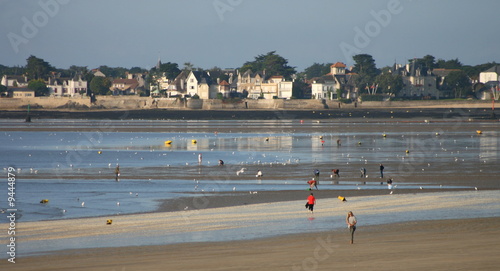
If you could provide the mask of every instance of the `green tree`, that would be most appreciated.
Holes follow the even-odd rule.
[[[125,78],[126,74],[128,71],[126,68],[120,67],[109,67],[105,65],[101,65],[98,69],[108,77],[117,78]]]
[[[26,72],[29,79],[43,79],[47,77],[48,77],[49,73],[55,69],[47,62],[40,58],[38,58],[32,55],[27,59]]]
[[[458,59],[447,60],[439,59],[436,63],[436,68],[451,69],[461,69],[463,65],[462,64]]]
[[[309,85],[305,82],[302,80],[296,80],[293,82],[292,91],[292,98],[301,99],[307,98],[311,93],[310,85]]]
[[[161,73],[165,73],[165,75],[168,79],[173,80],[178,76],[181,71],[179,68],[177,63],[174,63],[169,62],[165,63],[162,63],[160,66],[159,72]]]
[[[315,63],[305,69],[304,72],[305,74],[307,79],[312,79],[310,78],[319,77],[328,74],[330,71],[330,66],[334,63],[325,63],[321,64],[317,63]]]
[[[133,67],[127,72],[134,74],[140,74],[148,72],[146,71],[148,70],[138,67]]]
[[[48,89],[44,80],[40,79],[35,79],[37,80],[30,80],[28,84],[28,88],[35,91],[35,96],[44,96],[48,94],[49,93],[49,89]]]
[[[451,71],[446,77],[444,81],[446,85],[450,88],[454,90],[455,98],[461,98],[471,93],[472,89],[470,80],[466,73],[463,71]]]
[[[376,79],[376,83],[381,91],[384,93],[391,95],[397,95],[398,92],[402,90],[404,85],[403,83],[402,76],[400,75],[394,75],[391,73],[386,73],[380,74]]]
[[[106,95],[110,90],[111,85],[112,85],[110,80],[109,79],[105,77],[95,76],[90,83],[90,89],[94,94],[101,95]]]
[[[367,92],[366,88],[374,84],[376,76],[379,74],[379,70],[376,67],[375,61],[371,55],[365,54],[359,54],[352,57],[355,63],[353,68],[353,72],[357,73],[358,75],[355,80],[358,87],[361,93]]]
[[[3,85],[0,84],[0,93],[2,93],[7,91],[7,87]]]
[[[240,72],[243,73],[248,70],[256,71],[265,71],[266,79],[272,76],[282,75],[286,80],[290,80],[293,74],[297,73],[296,72],[295,68],[288,65],[288,60],[277,54],[276,55],[276,51],[271,51],[264,55],[258,55],[255,60],[244,63],[242,67],[240,68]]]

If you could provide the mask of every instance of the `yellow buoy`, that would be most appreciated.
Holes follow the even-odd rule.
[[[111,219],[107,219],[106,223],[107,225],[111,225],[112,224],[112,220]]]
[[[435,135],[438,136],[441,134],[437,132],[436,131]]]
[[[191,142],[194,144],[198,143],[197,142],[197,140],[193,139]]]
[[[404,151],[408,154],[410,151],[408,150]]]
[[[164,143],[165,145],[169,145],[173,142],[170,140],[166,141]]]
[[[319,136],[319,139],[323,139],[323,136]]]
[[[383,137],[387,137],[387,136],[384,132]]]
[[[482,131],[481,130],[477,130],[476,133],[478,134],[482,134]]]
[[[98,154],[102,154],[102,151],[98,151]]]
[[[265,138],[265,141],[269,141],[269,138]]]
[[[346,198],[341,196],[338,196],[338,199],[341,201],[346,201]]]
[[[47,199],[42,199],[40,202],[40,203],[45,204],[49,202],[49,200]]]

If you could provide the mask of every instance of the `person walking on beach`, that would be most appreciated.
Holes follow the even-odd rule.
[[[308,208],[311,213],[312,215],[313,213],[314,205],[316,204],[316,200],[312,192],[308,197],[307,201],[306,208]]]
[[[365,178],[366,174],[366,170],[363,166],[361,169],[360,167],[361,176],[359,177],[364,178]]]
[[[115,179],[117,182],[120,175],[120,169],[118,164],[115,169]]]
[[[383,178],[383,172],[384,168],[383,164],[380,164],[380,174],[381,174],[380,178]]]
[[[348,226],[350,233],[351,237],[350,242],[350,244],[353,244],[353,241],[354,233],[356,229],[357,220],[352,211],[349,211],[346,218],[346,222]]]
[[[198,156],[198,163],[201,164],[202,162],[202,156],[201,152]]]
[[[223,160],[218,160],[218,164],[219,166],[223,166],[224,164]]]
[[[262,178],[263,174],[261,170],[259,169],[257,172],[256,177],[258,178]]]

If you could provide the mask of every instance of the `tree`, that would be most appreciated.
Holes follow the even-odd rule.
[[[161,73],[165,73],[166,78],[173,80],[178,76],[181,71],[179,68],[177,63],[174,63],[168,62],[166,63],[162,63],[160,66],[159,72]]]
[[[108,77],[119,78],[124,78],[126,75],[127,69],[122,67],[109,67],[105,65],[101,65],[98,69]]]
[[[7,87],[3,85],[0,84],[0,93],[2,93],[7,91]]]
[[[50,64],[42,59],[36,57],[32,55],[27,59],[26,72],[29,79],[43,79],[47,77],[51,71],[55,70],[54,69]]]
[[[359,54],[352,57],[355,63],[353,68],[353,72],[357,73],[358,75],[355,81],[357,85],[361,92],[365,92],[366,88],[374,84],[376,76],[379,74],[379,70],[376,67],[375,62],[372,56],[367,54]]]
[[[258,55],[255,60],[244,63],[242,67],[240,68],[240,72],[243,73],[248,70],[257,71],[265,71],[265,80],[271,76],[275,76],[280,75],[284,77],[288,80],[292,79],[292,75],[296,73],[295,68],[288,65],[288,60],[276,54],[276,51],[271,51],[264,55]]]
[[[472,92],[470,79],[464,71],[451,71],[446,77],[444,81],[446,85],[454,90],[455,98],[460,98],[466,95],[470,94],[471,90]]]
[[[391,95],[395,95],[400,91],[402,90],[404,85],[403,83],[402,76],[400,75],[394,75],[391,73],[386,73],[380,74],[376,79],[376,83],[381,91],[384,93]]]
[[[47,87],[45,82],[41,79],[36,79],[38,80],[30,80],[28,84],[28,88],[35,91],[35,96],[44,96],[48,94],[49,93],[49,89]]]
[[[139,67],[132,67],[129,71],[129,73],[134,74],[141,74],[146,72],[148,71],[144,69]]]
[[[315,77],[319,77],[329,73],[330,71],[330,65],[331,67],[332,63],[325,63],[321,64],[317,63],[315,63],[313,64],[304,70],[304,72],[306,76],[307,79],[310,79]]]
[[[451,69],[461,69],[463,65],[462,64],[458,59],[447,60],[447,61],[440,59],[436,62],[436,68]]]
[[[112,85],[110,80],[107,78],[105,77],[95,76],[90,83],[90,87],[91,91],[95,94],[102,95],[106,95],[107,93],[110,89],[111,85]]]
[[[182,65],[184,65],[183,70],[184,71],[188,72],[192,70],[193,70],[194,66],[193,64],[189,62],[186,62]]]
[[[310,96],[311,91],[310,87],[307,83],[302,80],[296,80],[293,82],[292,91],[292,97],[298,99],[303,99],[308,97],[309,96]]]

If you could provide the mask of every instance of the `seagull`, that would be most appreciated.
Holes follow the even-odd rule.
[[[236,176],[237,174],[239,177],[240,174],[245,172],[246,168],[241,168],[240,170],[236,172]]]
[[[236,189],[236,187],[233,187],[233,191],[237,190]]]
[[[420,186],[419,188],[422,189],[424,188]]]
[[[85,204],[85,202],[82,202],[81,205],[83,208]]]
[[[393,193],[393,191],[390,191],[390,195],[394,194]]]
[[[476,192],[478,189],[476,186],[475,188]]]
[[[116,206],[120,206],[120,202],[115,203],[118,205]]]
[[[184,210],[188,210],[189,207],[187,205],[184,209]]]

